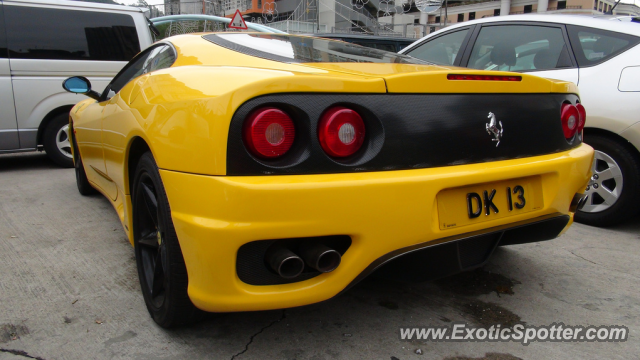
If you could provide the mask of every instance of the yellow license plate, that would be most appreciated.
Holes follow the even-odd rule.
[[[522,178],[442,190],[437,196],[438,210],[440,229],[449,229],[501,218],[524,213],[540,209],[544,206],[541,180],[539,176]]]

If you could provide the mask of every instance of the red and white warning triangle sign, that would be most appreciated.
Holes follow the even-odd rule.
[[[228,26],[228,28],[247,30],[248,28],[239,10],[237,8],[236,12],[231,20],[231,21]]]

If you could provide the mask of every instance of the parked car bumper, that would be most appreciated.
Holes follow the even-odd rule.
[[[583,192],[590,176],[593,148],[584,144],[570,151],[522,159],[436,168],[380,172],[312,175],[262,176],[205,176],[165,170],[160,170],[171,208],[173,220],[187,267],[189,280],[188,293],[193,303],[200,309],[216,312],[264,310],[299,306],[319,302],[333,297],[372,269],[371,265],[395,252],[463,238],[476,234],[561,215],[567,220],[565,230],[572,222],[571,203],[576,193]],[[329,235],[347,235],[353,240],[337,269],[303,281],[274,285],[252,285],[242,281],[237,274],[237,254],[242,245],[259,240],[315,237]],[[541,182],[543,200],[538,208],[525,213],[513,212],[503,218],[482,215],[481,222],[443,229],[438,207],[438,194],[445,190],[476,184],[484,184],[536,176]],[[461,203],[458,211],[466,215],[466,205]]]

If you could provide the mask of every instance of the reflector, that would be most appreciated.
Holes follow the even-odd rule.
[[[576,131],[582,131],[585,125],[586,121],[586,111],[584,107],[581,103],[577,103],[579,104],[576,104],[576,109],[578,110],[579,116],[578,130]]]

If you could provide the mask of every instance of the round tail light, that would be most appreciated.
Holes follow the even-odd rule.
[[[365,127],[362,118],[356,111],[343,107],[335,107],[326,111],[321,118],[318,131],[320,144],[326,153],[333,157],[346,157],[352,155],[359,150],[364,141],[365,131]]]
[[[250,152],[259,157],[264,158],[276,158],[285,154],[291,147],[293,143],[295,135],[295,128],[292,120],[286,113],[279,109],[270,107],[259,109],[253,112],[245,122],[243,131],[243,135],[245,143]]]
[[[576,104],[576,108],[579,114],[579,120],[578,127],[577,131],[580,132],[583,130],[586,122],[586,111],[584,107],[581,103],[577,103],[579,104]]]
[[[580,115],[578,109],[573,105],[568,103],[562,104],[561,112],[561,116],[562,126],[565,138],[569,140],[573,138],[577,131],[579,126],[580,120]]]

